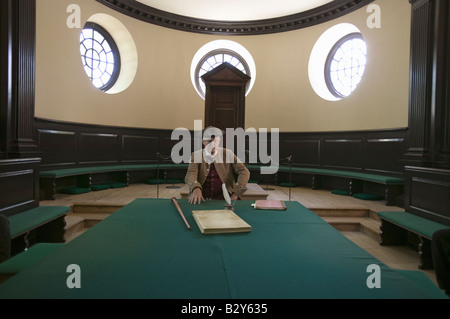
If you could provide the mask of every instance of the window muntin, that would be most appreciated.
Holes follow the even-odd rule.
[[[205,96],[205,92],[206,88],[205,84],[202,80],[201,77],[223,63],[226,62],[230,64],[245,74],[250,75],[250,69],[244,58],[243,59],[240,55],[233,51],[225,49],[218,49],[210,52],[202,58],[199,62],[197,66],[196,72],[196,83],[197,89],[201,92],[203,97]]]
[[[348,96],[354,91],[361,80],[365,70],[366,64],[367,46],[360,33],[352,33],[345,36],[338,41],[337,42],[330,51],[325,64],[325,82],[331,94],[338,98],[343,98]]]
[[[119,51],[111,35],[102,27],[95,23],[87,22],[80,34],[80,52],[84,70],[94,86],[103,91],[108,91],[116,82],[120,72],[120,56]]]

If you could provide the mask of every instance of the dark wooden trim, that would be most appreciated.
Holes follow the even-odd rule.
[[[405,169],[405,210],[410,213],[440,223],[450,226],[450,170],[407,166]]]
[[[411,48],[410,71],[409,127],[407,152],[405,154],[406,165],[442,168],[450,168],[450,112],[448,107],[450,95],[450,61],[449,57],[450,51],[450,34],[449,30],[450,24],[450,3],[445,0],[409,0],[412,4],[411,23]]]
[[[4,0],[1,5],[1,66],[1,94],[0,124],[1,128],[0,139],[0,157],[5,158],[36,157],[37,145],[33,138],[34,132],[35,74],[36,1],[37,0],[22,0],[18,1]]]
[[[8,216],[39,206],[39,172],[40,158],[29,158],[25,159],[14,159],[0,160],[0,195],[0,213],[4,215]]]
[[[222,21],[198,19],[162,11],[157,9],[132,0],[96,0],[99,2],[119,12],[134,18],[153,24],[160,26],[178,30],[197,33],[223,35],[255,35],[266,34],[289,31],[308,27],[334,19],[349,13],[371,3],[374,0],[336,0],[314,9],[299,13],[278,18],[249,21]]]
[[[88,165],[105,165],[106,160],[112,164],[123,163],[157,163],[157,152],[168,157],[172,148],[178,141],[171,141],[171,130],[133,128],[112,126],[94,125],[56,121],[41,119],[36,119],[36,137],[42,157],[41,169],[45,170],[66,167],[76,167]],[[298,166],[339,169],[401,177],[403,173],[403,166],[402,157],[405,151],[405,137],[408,129],[401,128],[397,129],[358,131],[330,132],[279,132],[279,153],[280,159],[293,155],[292,164]],[[80,142],[88,133],[91,138],[83,141],[86,143],[82,148]],[[267,148],[270,156],[270,137],[268,133]],[[99,143],[105,139],[109,142],[99,148]],[[285,164],[281,159],[281,165]],[[91,160],[82,160],[87,158]]]

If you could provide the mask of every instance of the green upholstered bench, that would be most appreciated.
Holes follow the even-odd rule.
[[[23,251],[36,243],[45,242],[55,242],[57,243],[64,242],[65,220],[65,216],[70,210],[70,208],[66,206],[39,206],[13,215],[8,217],[11,236],[11,255],[13,256]]]
[[[64,243],[39,243],[1,263],[0,264],[0,283],[5,280],[21,271],[22,270],[34,265],[48,255],[57,249],[64,245]]]
[[[129,172],[134,171],[183,169],[187,169],[188,165],[186,164],[123,164],[122,165],[96,166],[47,170],[40,171],[40,187],[44,195],[44,199],[54,199],[54,195],[59,191],[71,194],[75,194],[84,193],[92,190],[92,185],[94,190],[99,190],[101,187],[92,184],[92,175],[106,173],[117,173],[117,179],[108,185],[117,185],[121,184],[121,187],[129,185]],[[68,177],[75,177],[74,185],[67,187],[60,188],[56,181]]]
[[[363,185],[364,182],[369,182],[384,185],[385,190],[384,195],[387,205],[395,205],[395,201],[398,196],[402,194],[404,181],[402,178],[367,173],[339,170],[318,168],[279,166],[278,172],[282,172],[296,174],[305,174],[312,175],[312,189],[319,189],[321,186],[321,176],[330,176],[344,178],[349,180],[348,189],[349,194],[353,195],[357,193],[362,193]],[[249,170],[261,169],[261,165],[248,165]]]
[[[404,245],[410,243],[415,244],[420,256],[419,269],[432,269],[433,265],[431,255],[431,239],[434,232],[440,229],[448,228],[450,227],[406,212],[398,211],[384,211],[377,213],[381,221],[380,230],[380,245]]]

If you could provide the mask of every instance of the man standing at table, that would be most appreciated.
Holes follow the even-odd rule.
[[[191,159],[185,179],[185,181],[189,188],[189,203],[194,204],[199,204],[206,199],[215,199],[224,200],[222,185],[224,182],[232,200],[236,200],[246,189],[250,174],[247,168],[237,157],[232,151],[219,146],[223,133],[220,129],[213,127],[208,127],[204,130],[202,141],[204,148],[192,154]],[[234,179],[237,175],[237,181]]]

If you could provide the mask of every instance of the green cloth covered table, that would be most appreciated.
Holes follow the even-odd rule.
[[[234,212],[252,226],[252,231],[247,233],[202,235],[190,212],[194,209],[223,209],[225,201],[208,201],[201,205],[191,205],[185,200],[177,200],[192,229],[187,228],[172,202],[167,199],[137,199],[37,263],[34,267],[26,269],[0,285],[0,298],[103,298],[238,299],[347,298],[445,298],[444,294],[422,273],[418,272],[413,276],[391,269],[357,246],[320,218],[297,202],[286,202],[287,211],[255,210],[250,206],[253,201],[236,201]],[[66,270],[71,263],[80,266],[81,288],[67,288],[66,281],[70,274]],[[380,266],[381,288],[369,288],[367,267],[374,264]]]
[[[0,264],[0,275],[11,275],[15,274],[24,269],[31,266],[36,263],[40,260],[45,256],[62,247],[65,243],[38,243],[30,248],[15,256],[1,263]]]

